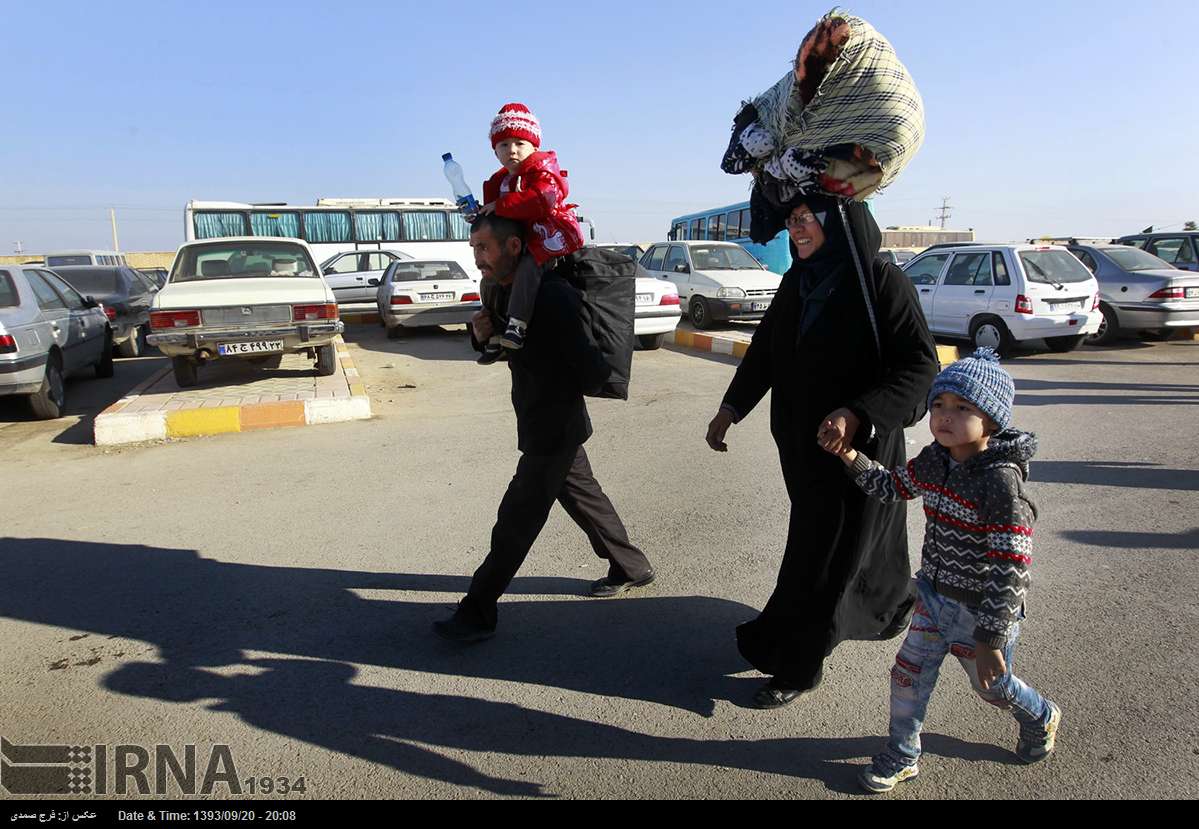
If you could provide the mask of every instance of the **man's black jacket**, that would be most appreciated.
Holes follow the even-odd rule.
[[[581,299],[578,291],[553,271],[547,271],[543,278],[523,348],[508,354],[512,380],[512,400],[517,419],[519,451],[533,455],[556,454],[584,443],[593,432],[584,400],[584,390],[597,388],[607,374],[603,355],[585,333],[580,313]]]

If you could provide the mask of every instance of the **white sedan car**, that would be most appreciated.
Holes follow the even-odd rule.
[[[681,318],[681,307],[678,289],[673,283],[664,279],[654,279],[639,262],[644,253],[640,246],[632,244],[606,244],[595,246],[627,255],[637,263],[636,298],[634,332],[640,347],[645,350],[654,350],[660,348],[666,335],[675,330]]]
[[[376,289],[376,304],[380,319],[391,339],[399,338],[408,327],[466,324],[482,306],[479,283],[454,260],[399,260],[390,263],[381,280],[370,280]]]
[[[739,244],[714,241],[680,241],[654,244],[640,262],[652,277],[675,284],[692,323],[698,329],[710,328],[715,322],[759,320],[763,318],[781,282],[781,276],[768,270]]]
[[[344,330],[333,293],[320,274],[307,243],[298,240],[255,237],[236,237],[186,243],[179,248],[166,286],[156,294],[151,309],[149,342],[171,358],[176,380],[182,388],[196,384],[198,366],[219,359],[247,359],[276,368],[285,353],[305,353],[316,361],[317,375],[328,376],[338,370],[334,339]]]

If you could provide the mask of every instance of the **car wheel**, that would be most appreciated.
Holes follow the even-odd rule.
[[[1046,339],[1046,344],[1051,351],[1058,353],[1063,353],[1075,350],[1087,340],[1087,335],[1074,335],[1070,336],[1052,337]]]
[[[40,390],[29,397],[29,405],[34,417],[40,420],[47,420],[59,418],[65,408],[65,383],[64,378],[57,354],[51,354],[48,358],[45,375]]]
[[[335,345],[331,343],[316,349],[316,371],[318,376],[331,376],[336,372],[337,366],[337,358]]]
[[[1005,355],[1010,351],[1013,341],[1007,326],[999,319],[995,317],[983,317],[972,322],[970,333],[970,338],[975,349],[982,348],[992,348],[1001,356]]]
[[[664,342],[665,334],[657,334],[655,335],[641,335],[637,338],[642,350],[659,350]]]
[[[130,338],[118,346],[118,353],[121,357],[130,358],[140,357],[144,350],[144,333],[141,326],[137,326],[131,333]]]
[[[198,381],[198,367],[192,360],[186,357],[172,357],[172,368],[175,380],[178,386],[182,388],[190,387],[196,385]]]
[[[114,376],[114,362],[112,334],[110,329],[106,329],[105,336],[105,340],[100,361],[95,364],[95,374],[97,378],[110,378]]]
[[[702,330],[707,329],[711,327],[710,311],[706,300],[702,297],[694,297],[689,306],[689,312],[691,321],[695,328]]]
[[[387,338],[391,340],[395,340],[403,338],[406,333],[403,326],[399,325],[387,328]]]
[[[1107,345],[1112,343],[1119,337],[1120,331],[1117,318],[1113,310],[1105,304],[1100,304],[1102,316],[1099,328],[1095,333],[1087,336],[1087,344],[1092,345]]]

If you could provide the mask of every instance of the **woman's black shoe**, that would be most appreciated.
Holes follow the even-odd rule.
[[[773,679],[760,688],[753,697],[753,703],[755,708],[766,710],[781,708],[793,702],[803,694],[805,690],[776,685]]]

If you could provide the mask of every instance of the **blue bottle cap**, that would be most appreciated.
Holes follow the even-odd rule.
[[[442,157],[443,161],[448,161],[452,160],[452,153],[445,153]]]

